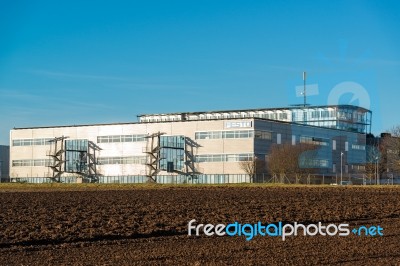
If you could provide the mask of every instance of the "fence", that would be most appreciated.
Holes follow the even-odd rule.
[[[336,176],[315,175],[298,176],[300,177],[290,176],[280,176],[264,174],[259,174],[251,178],[247,175],[243,174],[201,174],[192,176],[186,175],[163,175],[157,176],[156,182],[162,184],[226,184],[249,183],[263,183],[308,184],[320,185],[323,184],[340,184],[340,177]],[[98,176],[96,180],[83,179],[84,183],[92,182],[104,184],[112,183],[125,184],[144,183],[148,182],[147,176],[139,175],[129,175],[127,176]],[[342,177],[342,181],[360,185],[370,185],[377,183],[373,180],[369,179],[364,176],[348,175]],[[53,182],[50,178],[44,177],[23,177],[19,178],[11,178],[11,182],[30,183],[49,183]],[[77,183],[77,177],[70,176],[68,177],[61,177],[60,182],[63,183]],[[380,184],[400,184],[400,179],[395,179],[390,180],[382,179]]]
[[[162,184],[223,184],[246,183],[251,183],[251,179],[248,175],[242,174],[205,174],[201,175],[196,175],[192,176],[182,175],[163,175],[157,176],[156,182]],[[131,176],[98,176],[95,183],[105,183],[103,184],[112,183],[127,184],[140,183],[144,183],[148,182],[148,177],[141,175],[135,175]],[[11,178],[11,182],[30,183],[50,183],[53,181],[49,178],[43,177],[23,177],[19,178]],[[63,183],[77,183],[77,177],[61,177],[60,182]],[[85,180],[84,178],[83,182],[93,182],[89,179]]]

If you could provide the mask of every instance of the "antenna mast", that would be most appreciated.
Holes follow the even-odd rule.
[[[303,75],[304,87],[303,91],[304,101],[304,107],[306,107],[306,73],[304,70]]]

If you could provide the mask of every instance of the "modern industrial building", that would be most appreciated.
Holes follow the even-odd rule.
[[[317,152],[307,167],[317,169],[320,174],[335,175],[339,172],[348,173],[361,167],[365,162],[366,133],[370,132],[372,112],[366,109],[350,105],[337,105],[333,106],[300,106],[280,108],[160,114],[139,115],[137,123],[123,123],[24,128],[13,128],[10,133],[10,180],[34,180],[38,182],[65,180],[69,178],[83,177],[98,182],[144,182],[149,179],[162,183],[177,177],[184,182],[196,180],[201,183],[244,182],[243,178],[246,174],[239,162],[251,161],[255,158],[267,161],[272,146],[288,144],[293,145],[310,144],[316,147]]]
[[[1,145],[0,146],[0,181],[3,182],[8,181],[9,177],[9,167],[10,161],[9,163],[10,151],[9,146]]]

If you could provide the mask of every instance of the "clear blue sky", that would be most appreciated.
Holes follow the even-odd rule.
[[[341,82],[351,82],[362,87],[371,101],[370,107],[374,113],[373,133],[378,133],[400,123],[400,1],[205,1],[3,1],[0,7],[0,144],[8,144],[10,128],[20,127],[136,121],[136,114],[250,108],[279,107],[302,102],[302,97],[296,97],[295,87],[302,84],[302,70],[308,72],[308,83],[318,85],[318,95],[310,95],[308,101],[312,104],[327,104],[329,93]],[[357,104],[363,96],[354,96],[351,91],[340,96],[340,102]]]

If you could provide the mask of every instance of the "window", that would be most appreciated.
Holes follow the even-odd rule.
[[[27,166],[31,167],[35,166],[44,166],[46,167],[51,165],[52,161],[51,159],[27,159],[23,160],[13,160],[12,162],[12,166],[15,167],[20,167]]]
[[[127,156],[123,157],[100,157],[97,159],[97,163],[101,165],[116,164],[145,164],[146,162],[146,157],[142,156]]]
[[[110,138],[110,142],[121,142],[121,136],[111,136]]]
[[[321,111],[321,117],[324,118],[328,118],[329,116],[329,111]]]
[[[307,121],[307,113],[305,110],[303,113],[303,121]]]
[[[218,139],[222,138],[222,132],[211,132],[210,137],[212,139]]]
[[[352,144],[352,149],[359,150],[365,150],[365,145],[362,145]]]
[[[133,135],[128,135],[126,136],[121,136],[121,142],[133,142],[134,140],[134,139]]]
[[[311,161],[313,162],[311,163],[312,167],[327,167],[328,165],[328,160],[322,159],[316,159]]]
[[[253,133],[255,133],[255,138],[258,139],[262,139],[271,140],[272,138],[272,133],[267,131],[263,131],[257,130]]]
[[[302,166],[306,168],[324,168],[328,167],[329,163],[329,161],[325,159],[313,159],[311,160],[304,160],[304,162],[302,162]]]
[[[321,159],[320,161],[319,159],[319,166],[324,167],[328,167],[329,162],[328,161],[328,160]]]
[[[314,137],[302,136],[300,138],[300,143],[310,144],[324,146],[328,146],[328,140],[326,139]]]
[[[212,155],[212,162],[219,162],[223,161],[223,155]]]
[[[196,132],[195,135],[195,139],[235,139],[242,138],[240,139],[252,138],[254,137],[258,139],[271,139],[271,132],[265,131],[242,130],[241,130],[236,130],[238,131],[220,131],[200,132]]]
[[[239,154],[238,159],[240,161],[251,161],[253,157],[251,154]]]
[[[336,150],[336,140],[333,140],[332,143],[332,150]]]
[[[41,138],[39,139],[17,139],[12,141],[12,145],[15,146],[27,146],[44,145],[50,145],[50,140],[53,140],[53,138]]]
[[[277,144],[281,144],[281,135],[279,132],[277,135]]]
[[[318,111],[312,111],[311,113],[311,117],[314,118],[319,118],[320,116],[320,112]]]
[[[294,135],[292,135],[292,145],[296,145],[296,136]]]
[[[227,154],[226,157],[226,161],[228,162],[232,162],[236,161],[236,156],[232,154]]]
[[[235,138],[235,134],[234,131],[226,131],[222,133],[224,134],[224,138]]]
[[[146,140],[145,137],[148,135],[142,134],[138,135],[120,135],[102,136],[98,136],[97,139],[97,143],[110,143],[129,142],[142,142]]]
[[[195,161],[198,162],[232,162],[247,161],[251,161],[253,158],[253,154],[207,154],[203,155],[198,155],[195,157]]]
[[[335,173],[336,173],[336,166],[335,162],[332,166],[332,172]]]
[[[160,139],[160,147],[163,148],[174,148],[183,149],[185,146],[185,137],[180,135],[176,135],[178,136],[161,136]]]
[[[100,143],[107,143],[108,141],[108,137],[106,136],[101,136],[97,137],[97,142]]]
[[[238,138],[247,138],[251,137],[249,133],[251,132],[249,131],[238,131],[237,133],[236,131],[235,137]]]
[[[345,151],[348,151],[349,147],[349,144],[346,140],[345,145]]]

